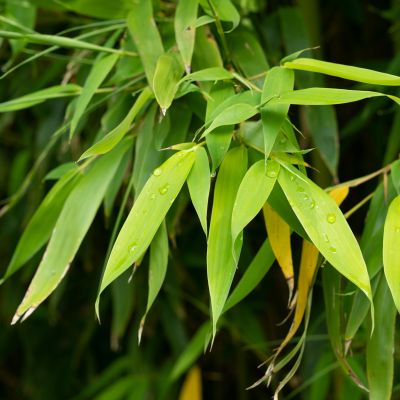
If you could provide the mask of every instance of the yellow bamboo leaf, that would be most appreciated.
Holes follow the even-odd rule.
[[[289,225],[276,213],[268,203],[265,203],[263,207],[263,212],[268,236],[271,247],[288,285],[289,293],[289,298],[288,303],[290,304],[292,297],[294,286],[294,280],[293,263],[290,239],[291,234]]]
[[[329,195],[334,199],[338,206],[340,206],[347,196],[349,192],[349,186],[340,186],[342,187],[337,187],[333,189],[329,192]]]
[[[186,378],[184,382],[179,396],[179,400],[202,400],[202,388],[201,375],[201,371],[199,367],[195,365],[188,373]]]

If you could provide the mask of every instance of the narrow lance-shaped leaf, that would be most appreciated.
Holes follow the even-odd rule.
[[[80,40],[62,36],[41,34],[35,33],[30,34],[28,33],[20,33],[8,31],[0,30],[0,37],[10,39],[17,39],[26,40],[27,42],[46,45],[52,45],[69,48],[87,50],[109,53],[133,56],[137,54],[123,51],[108,47],[104,47]]]
[[[285,119],[289,109],[290,104],[269,104],[268,100],[283,93],[293,89],[294,83],[294,72],[281,67],[275,67],[268,71],[264,84],[262,95],[261,99],[263,103],[268,102],[261,109],[261,115],[263,128],[265,160],[269,156],[281,127]]]
[[[240,21],[240,15],[230,0],[214,0],[210,1],[204,0],[200,0],[200,3],[205,12],[216,17],[217,18],[223,21],[227,21],[232,23],[232,28],[227,32],[230,32],[235,29],[238,25]]]
[[[305,176],[293,167],[285,164],[281,169],[278,180],[292,208],[311,240],[328,262],[364,292],[372,304],[372,296],[368,273],[360,248],[347,222],[338,207],[330,196]]]
[[[201,369],[197,366],[193,366],[189,371],[187,376],[183,384],[181,391],[179,395],[179,400],[202,400],[202,392],[201,373]]]
[[[108,152],[114,148],[123,138],[127,133],[132,123],[138,114],[148,101],[152,98],[152,94],[150,88],[146,87],[140,94],[136,100],[134,104],[126,116],[114,129],[83,153],[80,158],[79,161],[89,157],[104,154]]]
[[[201,147],[196,150],[196,158],[193,167],[188,176],[187,182],[191,199],[198,216],[204,232],[207,237],[207,214],[210,186],[210,168],[207,153],[204,148]]]
[[[0,103],[0,112],[8,112],[28,108],[41,103],[49,99],[60,98],[58,97],[75,96],[81,92],[81,87],[77,85],[73,84],[68,84],[64,85],[59,85],[40,90],[23,96],[15,99]]]
[[[367,371],[369,386],[369,400],[390,400],[392,396],[394,365],[395,341],[396,311],[389,288],[383,274],[382,275],[374,298],[376,310],[376,326],[374,331],[367,344]]]
[[[181,82],[186,81],[200,81],[198,82],[207,81],[230,80],[234,78],[233,74],[224,68],[222,67],[209,67],[192,73],[187,75],[181,79]]]
[[[370,91],[355,90],[324,88],[316,88],[312,88],[290,91],[286,92],[275,98],[273,98],[268,102],[271,104],[283,104],[306,105],[324,105],[343,104],[358,101],[369,98],[386,96],[394,101],[398,104],[400,104],[400,100],[398,97],[391,95],[386,95],[382,93]]]
[[[220,167],[215,188],[208,243],[207,254],[207,272],[210,295],[212,313],[213,335],[215,338],[217,323],[222,311],[229,292],[236,268],[236,264],[233,253],[233,247],[231,227],[231,220],[234,203],[240,183],[247,169],[247,150],[240,146],[229,151],[225,157]]]
[[[1,282],[2,282],[22,267],[22,265],[32,257],[46,242],[50,237],[53,229],[66,200],[72,190],[79,180],[77,168],[67,172],[51,189],[35,212],[24,231],[18,243],[12,258],[5,274]]]
[[[155,96],[157,101],[161,108],[163,114],[165,115],[166,111],[171,105],[178,88],[178,83],[183,71],[182,67],[175,55],[171,53],[167,53],[160,56],[157,62],[154,74],[153,83],[152,83]]]
[[[289,62],[284,63],[283,66],[287,68],[315,72],[364,83],[391,86],[400,86],[400,77],[395,75],[380,72],[368,69],[329,62],[308,58],[299,58]]]
[[[156,168],[137,198],[126,220],[119,233],[112,250],[103,275],[96,303],[96,311],[98,316],[99,299],[101,294],[106,287],[126,270],[136,261],[141,258],[151,242],[165,216],[182,187],[191,169],[195,159],[195,149],[191,151],[181,151],[173,155],[158,168]]]
[[[263,207],[263,212],[269,241],[277,261],[286,280],[289,292],[288,303],[289,307],[292,299],[294,285],[294,278],[293,263],[291,247],[291,232],[290,227],[268,203],[265,203]]]
[[[384,271],[388,285],[392,294],[394,302],[397,308],[398,312],[400,312],[400,258],[399,254],[400,244],[400,194],[391,203],[388,210],[384,226],[383,249],[383,257]]]
[[[114,175],[123,156],[131,145],[131,141],[127,140],[112,152],[95,162],[93,166],[73,190],[65,203],[54,229],[50,240],[39,266],[22,302],[19,306],[13,319],[12,323],[16,323],[21,317],[26,318],[54,291],[65,275],[79,247],[91,224],[100,205],[109,184]]]
[[[146,317],[160,290],[166,274],[168,262],[168,253],[169,249],[168,242],[168,237],[165,220],[158,229],[150,246],[149,276],[148,279],[148,296],[146,310],[140,324],[138,335],[139,343],[140,341],[142,332]]]
[[[205,137],[209,133],[215,129],[220,126],[231,125],[239,123],[244,121],[254,116],[259,112],[257,108],[251,105],[244,103],[239,103],[241,104],[236,104],[229,107],[224,110],[218,115],[215,118],[203,133],[201,137]]]
[[[154,74],[157,61],[164,52],[162,41],[155,22],[153,18],[153,10],[152,1],[143,0],[139,0],[132,3],[131,11],[128,16],[127,21],[128,27],[139,53],[149,85],[152,85],[154,80]],[[143,27],[147,27],[144,30]]]
[[[187,0],[178,2],[174,22],[176,40],[184,65],[186,72],[189,74],[191,70],[191,62],[195,41],[196,26],[198,9],[198,0]]]
[[[240,238],[240,234],[247,225],[260,211],[267,200],[274,186],[279,172],[280,166],[276,161],[268,160],[266,167],[264,161],[258,161],[250,167],[239,186],[232,212],[232,243],[236,246],[236,241]]]
[[[70,138],[73,136],[77,127],[78,123],[95,92],[102,83],[118,60],[118,55],[112,54],[107,56],[96,61],[91,70],[85,82],[84,86],[80,95],[76,103],[74,113],[71,121]]]

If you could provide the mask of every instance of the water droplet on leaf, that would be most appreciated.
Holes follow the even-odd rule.
[[[156,168],[153,172],[153,175],[157,177],[161,175],[162,174],[162,170],[160,168]]]
[[[332,224],[336,221],[336,217],[335,214],[331,213],[329,213],[326,218],[328,223]]]
[[[158,190],[161,195],[165,195],[168,191],[170,186],[169,184],[165,184],[165,185],[159,188]]]

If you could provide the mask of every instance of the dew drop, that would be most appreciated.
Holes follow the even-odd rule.
[[[136,250],[137,246],[137,245],[138,244],[135,243],[131,244],[131,245],[129,249],[130,253],[132,253]]]
[[[337,251],[335,247],[331,246],[329,249],[330,252],[335,253],[337,252],[335,251]]]
[[[279,164],[276,163],[272,163],[268,165],[266,172],[267,176],[271,178],[275,178],[278,176],[279,168]]]
[[[336,221],[336,217],[335,214],[331,213],[329,213],[326,218],[328,223],[332,224]]]
[[[150,196],[150,199],[153,200],[156,198],[156,194],[154,193],[153,192]]]
[[[400,227],[396,227],[395,230],[396,233],[400,233]]]
[[[214,178],[216,176],[216,172],[215,171],[211,173],[210,176],[212,178]]]
[[[310,197],[306,194],[304,194],[303,199],[303,200],[307,201],[309,198]]]
[[[290,178],[290,179],[292,182],[296,180],[295,176],[291,175]]]
[[[315,204],[315,200],[311,199],[309,206],[310,210],[311,209],[315,208],[316,202]]]
[[[297,192],[304,192],[305,190],[302,186],[298,186],[297,188]]]
[[[161,175],[162,174],[162,170],[160,168],[156,168],[153,172],[153,175],[157,177]]]
[[[161,195],[165,195],[168,191],[170,186],[168,183],[166,184],[158,189],[158,190]]]
[[[325,242],[329,243],[329,239],[327,234],[326,233],[322,233],[324,234],[322,235]]]

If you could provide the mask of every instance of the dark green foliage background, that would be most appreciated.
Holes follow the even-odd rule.
[[[103,298],[101,326],[95,319],[93,306],[116,209],[108,222],[99,212],[65,280],[52,296],[26,322],[10,327],[10,321],[41,258],[37,255],[26,267],[0,287],[0,398],[10,400],[97,399],[177,399],[182,380],[169,384],[165,377],[199,326],[208,319],[208,294],[205,270],[206,243],[193,208],[185,208],[175,227],[177,245],[172,247],[166,281],[147,320],[141,346],[137,346],[137,327],[146,305],[147,285],[146,259],[137,272],[131,287],[134,308],[125,333],[119,341],[111,338],[112,310],[109,291]],[[278,19],[278,13],[298,8],[313,45],[321,45],[317,54],[326,60],[400,74],[400,6],[398,1],[365,0],[327,1],[241,1],[237,4],[256,4],[260,11],[247,15],[254,23],[271,65],[276,64],[286,54],[299,49],[295,43],[286,43]],[[262,373],[255,367],[267,358],[287,332],[289,324],[276,325],[286,317],[287,291],[279,269],[274,266],[258,288],[242,303],[227,314],[212,351],[204,354],[199,361],[203,376],[203,399],[266,399],[273,393],[263,386],[250,391],[245,391]],[[389,101],[374,99],[336,107],[340,137],[339,180],[343,181],[367,174],[396,159],[400,148],[400,140],[388,146],[389,135],[398,111]],[[67,99],[58,99],[20,112],[0,114],[0,198],[5,199],[15,194],[37,158],[63,120]],[[301,368],[284,391],[282,398],[318,399],[322,392],[326,399],[361,399],[366,397],[341,371],[335,361],[326,331],[321,282],[317,277],[308,341]],[[87,147],[89,134],[93,134],[104,111],[102,107],[89,115],[86,126],[93,126],[93,132],[87,131],[69,144],[66,135],[49,154],[32,180],[24,197],[0,222],[0,271],[4,272],[23,228],[50,186],[43,178],[48,171],[61,163],[77,159]],[[58,83],[67,68],[71,53],[69,49],[61,49],[55,54],[24,66],[0,81],[0,102]],[[93,21],[90,17],[68,11],[49,0],[31,1],[39,5],[35,27],[38,32],[51,34]],[[265,237],[263,223],[250,225],[246,233],[240,266],[244,267],[249,263]],[[27,49],[39,49],[33,44],[13,58],[9,43],[4,40],[0,44],[0,63],[4,69],[30,55]],[[332,184],[332,178],[317,153],[313,152],[307,160],[321,171],[313,176],[323,187]],[[359,371],[365,351],[366,331],[362,331],[353,347],[354,370]],[[353,191],[345,203],[344,209],[350,208],[376,187],[376,180]],[[127,377],[132,379],[131,397],[118,396],[117,392],[104,394]],[[365,206],[349,220],[356,235],[361,234],[366,211]],[[349,88],[355,84],[327,77],[326,86]],[[298,108],[291,108],[290,116],[300,127],[303,123]],[[395,374],[393,399],[400,398],[400,381]],[[265,34],[268,29],[274,30],[277,40],[271,44]],[[294,240],[295,258],[299,259],[300,242]],[[85,64],[75,77],[79,81],[87,72]],[[312,146],[310,136],[306,133],[303,148]],[[7,9],[4,0],[0,4],[0,15]],[[399,351],[395,354],[397,373],[399,372]],[[239,268],[237,279],[244,270]]]

